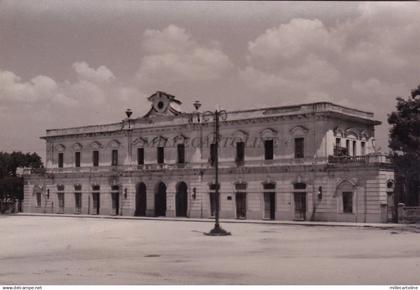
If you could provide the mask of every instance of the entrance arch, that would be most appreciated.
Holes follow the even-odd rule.
[[[146,216],[146,207],[147,203],[146,194],[146,185],[142,182],[140,183],[138,183],[136,187],[136,205],[135,216]]]
[[[155,216],[165,216],[166,214],[166,187],[165,183],[161,182],[157,184],[155,188]]]
[[[187,217],[188,201],[188,199],[187,186],[185,182],[181,182],[177,184],[176,189],[176,216],[181,217]]]

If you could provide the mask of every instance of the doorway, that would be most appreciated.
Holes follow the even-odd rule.
[[[119,215],[120,201],[119,196],[119,192],[112,192],[112,211],[114,215]]]
[[[155,216],[166,216],[166,186],[163,182],[159,182],[161,183],[157,184],[155,192]]]
[[[235,196],[236,204],[236,217],[239,219],[245,219],[246,217],[246,193],[244,192],[237,192]]]
[[[387,222],[394,222],[395,220],[394,215],[395,217],[395,212],[394,195],[392,191],[391,192],[387,192]]]
[[[295,213],[295,220],[299,220],[304,221],[306,218],[306,192],[296,192],[294,193]]]
[[[146,185],[142,182],[143,183],[139,183],[136,188],[136,205],[135,216],[146,216],[146,207],[147,203],[146,194]]]
[[[216,208],[216,203],[217,201],[216,196],[216,192],[211,192],[209,193],[210,205],[210,216],[213,217],[215,216]]]
[[[264,192],[264,218],[274,220],[275,218],[275,192]]]
[[[100,193],[98,192],[94,192],[92,193],[93,205],[93,213],[97,215],[101,214],[100,213]]]
[[[181,182],[177,185],[176,198],[176,216],[181,217],[187,217],[188,201],[188,199],[187,186],[185,182]]]

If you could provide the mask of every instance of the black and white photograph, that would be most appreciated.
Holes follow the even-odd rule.
[[[0,280],[1,290],[61,289],[68,285],[81,289],[109,285],[113,288],[192,285],[196,287],[241,285],[309,288],[323,286],[379,287],[394,290],[418,290],[420,286],[420,10],[419,2],[319,1],[250,1],[0,0]]]

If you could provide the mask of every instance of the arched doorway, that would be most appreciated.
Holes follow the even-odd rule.
[[[142,182],[136,185],[136,205],[135,216],[145,216],[146,214],[146,207],[147,203],[146,198],[146,185]]]
[[[165,183],[161,182],[157,184],[155,190],[155,216],[165,216],[166,214],[166,187]]]
[[[188,199],[187,186],[185,182],[181,182],[177,184],[176,191],[176,216],[183,217],[187,217],[188,201]]]

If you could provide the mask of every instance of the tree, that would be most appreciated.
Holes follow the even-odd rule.
[[[417,205],[419,201],[418,195],[420,184],[420,86],[416,87],[418,88],[411,91],[411,98],[404,99],[400,97],[397,98],[397,102],[396,111],[392,112],[388,117],[388,122],[391,126],[390,131],[390,135],[389,146],[392,151],[392,157],[395,168],[396,178],[397,183],[400,183],[398,187],[402,189],[398,202],[404,202],[410,205]]]
[[[30,153],[14,152],[10,153],[4,152],[0,152],[0,213],[3,213],[12,207],[13,209],[16,200],[23,201],[23,178],[16,175],[16,168],[21,167],[42,168],[43,166],[41,159],[39,155],[35,153]]]

